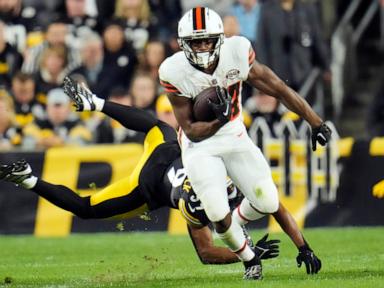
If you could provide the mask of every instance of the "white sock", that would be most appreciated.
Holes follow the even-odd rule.
[[[238,223],[232,221],[231,225],[226,232],[222,233],[217,233],[219,237],[228,247],[232,251],[237,255],[240,260],[245,261],[249,261],[254,258],[255,255],[252,249],[248,245],[242,230]]]
[[[93,98],[93,99],[95,106],[96,111],[102,111],[103,107],[104,107],[105,101],[104,99],[97,97],[94,93]]]
[[[240,204],[233,210],[232,215],[232,221],[237,223],[240,225],[244,225],[251,221],[257,220],[265,216],[265,214],[263,214],[257,211],[250,203],[248,199],[244,198]]]
[[[32,176],[26,179],[21,183],[20,182],[20,186],[21,186],[27,189],[31,189],[34,188],[37,182],[38,178],[36,176]]]

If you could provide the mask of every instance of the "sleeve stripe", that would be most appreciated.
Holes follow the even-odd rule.
[[[165,87],[164,91],[165,89],[165,92],[169,93],[167,92],[172,93],[180,93],[180,91],[178,89],[174,88],[175,89]]]
[[[160,84],[165,87],[168,88],[175,88],[176,89],[173,85],[168,82],[162,81],[160,79]]]
[[[164,87],[165,92],[170,93],[179,93],[180,95],[180,91],[174,86],[168,82],[160,80],[160,84]]]

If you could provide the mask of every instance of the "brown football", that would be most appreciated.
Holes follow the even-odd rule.
[[[209,87],[201,92],[197,95],[194,101],[193,110],[194,117],[196,121],[200,121],[207,122],[214,120],[216,117],[211,107],[208,103],[208,98],[211,102],[216,103],[220,102],[219,101],[217,95],[215,87]]]

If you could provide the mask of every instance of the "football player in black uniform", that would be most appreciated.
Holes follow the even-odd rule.
[[[209,221],[200,202],[194,193],[181,162],[181,154],[175,130],[149,113],[133,107],[125,106],[104,100],[93,94],[83,86],[66,77],[64,87],[67,95],[72,99],[77,110],[82,111],[96,110],[101,111],[112,118],[118,121],[127,128],[146,133],[144,144],[144,151],[137,165],[131,175],[113,184],[90,196],[82,197],[65,186],[51,184],[33,176],[31,167],[23,160],[7,165],[0,166],[0,179],[14,183],[31,190],[43,197],[52,203],[84,219],[106,218],[129,213],[131,217],[137,216],[146,211],[151,211],[164,206],[180,210],[188,225],[188,231],[200,260],[205,264],[224,264],[238,262],[239,260],[235,253],[227,248],[214,246],[212,233],[208,225]],[[281,204],[279,210],[273,215],[299,249],[298,264],[304,262],[307,268],[307,273],[317,273],[321,267],[321,263],[306,243],[295,222]],[[261,259],[273,258],[278,256],[278,240],[268,240],[266,235],[252,247]],[[228,187],[228,198],[235,201],[239,192],[229,180]]]

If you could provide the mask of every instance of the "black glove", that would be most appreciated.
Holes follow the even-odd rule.
[[[315,151],[316,149],[317,143],[318,141],[320,145],[325,146],[326,143],[328,143],[331,137],[332,132],[328,126],[323,122],[320,126],[313,128],[312,129],[312,133],[311,137],[312,141],[312,150]]]
[[[274,258],[279,256],[279,246],[280,240],[270,240],[266,241],[269,235],[265,234],[256,244],[253,248],[253,249],[255,253],[258,257],[260,259],[269,259]]]
[[[296,259],[298,267],[300,268],[303,262],[305,263],[306,269],[307,274],[315,274],[319,272],[321,268],[321,261],[314,253],[307,244],[302,246],[299,249],[299,253]]]
[[[227,123],[231,118],[232,114],[232,102],[231,104],[232,99],[229,95],[225,89],[218,86],[216,86],[216,91],[219,102],[220,103],[214,103],[208,99],[208,103],[211,107],[215,114],[217,119],[223,124]]]

